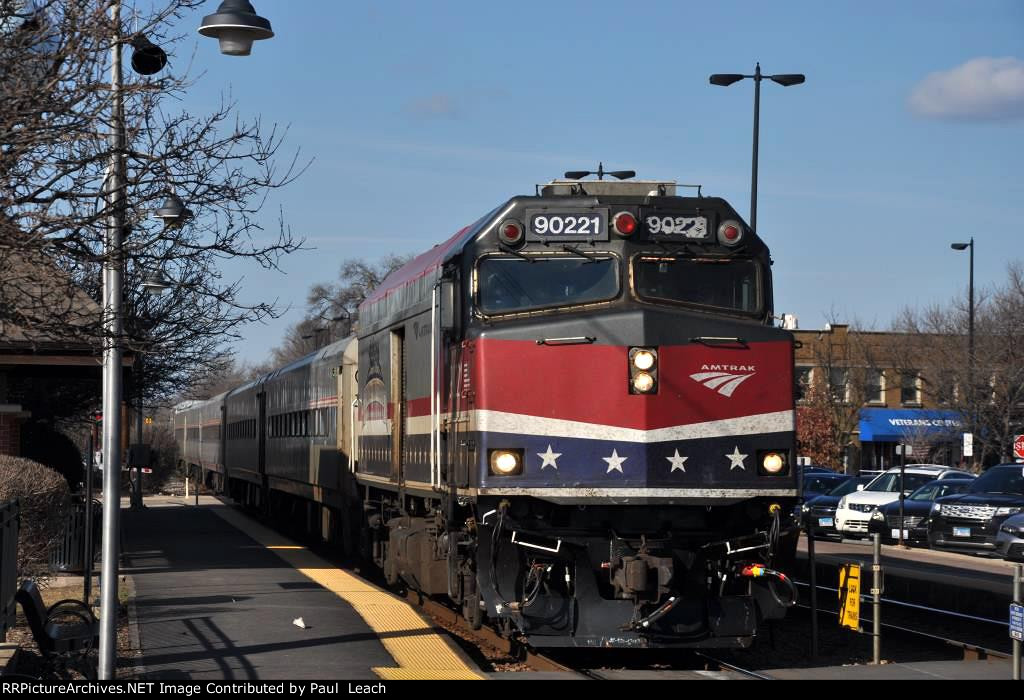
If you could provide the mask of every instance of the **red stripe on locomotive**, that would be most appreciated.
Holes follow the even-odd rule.
[[[658,392],[653,395],[629,395],[628,347],[599,345],[541,346],[530,340],[478,339],[472,358],[472,373],[476,399],[474,408],[637,429],[653,429],[788,410],[793,408],[792,351],[789,341],[751,343],[742,351],[695,344],[659,347]],[[690,376],[716,371],[748,376],[729,397]]]

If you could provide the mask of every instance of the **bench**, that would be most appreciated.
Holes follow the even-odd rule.
[[[63,677],[68,669],[76,669],[91,680],[95,679],[95,670],[88,657],[93,648],[98,646],[99,624],[88,605],[81,601],[73,599],[62,600],[46,608],[37,584],[30,579],[21,584],[14,598],[21,606],[33,636],[49,669]]]

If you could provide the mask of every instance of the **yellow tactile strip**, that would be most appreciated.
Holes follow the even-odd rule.
[[[372,668],[377,675],[386,680],[479,679],[485,678],[450,646],[449,642],[419,615],[408,603],[352,574],[340,569],[301,546],[250,519],[229,507],[220,506],[212,509],[219,516],[271,551],[300,573],[348,602],[378,636],[381,643],[396,662],[398,668]]]

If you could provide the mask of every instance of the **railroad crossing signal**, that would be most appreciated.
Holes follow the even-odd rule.
[[[839,572],[839,597],[840,605],[839,622],[842,627],[847,627],[854,630],[860,630],[859,617],[861,586],[860,581],[861,565],[851,563],[841,565]]]

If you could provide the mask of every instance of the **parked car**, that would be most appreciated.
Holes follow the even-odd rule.
[[[835,525],[835,513],[840,499],[870,483],[873,477],[864,476],[862,477],[851,477],[826,494],[809,499],[801,506],[801,514],[800,523],[802,528],[806,529],[809,524],[813,524],[816,537],[840,537]]]
[[[802,495],[805,501],[820,495],[826,494],[853,477],[849,475],[829,472],[813,472],[815,473],[804,474],[802,482]]]
[[[1024,512],[1024,464],[1004,464],[991,467],[974,481],[966,493],[940,498],[933,505],[929,526],[929,543],[933,548],[974,552],[997,552],[997,537],[1004,522],[1011,516]]]
[[[1008,517],[1001,525],[996,540],[997,551],[1005,560],[1024,563],[1024,513]]]
[[[860,491],[852,493],[840,500],[835,514],[837,530],[844,536],[867,536],[869,532],[868,528],[872,513],[876,508],[898,499],[901,486],[901,468],[893,468],[879,475]],[[922,464],[909,464],[903,468],[902,486],[904,494],[908,495],[931,480],[944,479],[970,473],[940,465]]]
[[[903,510],[903,541],[928,544],[928,526],[933,503],[937,498],[964,492],[969,488],[975,477],[971,476],[962,478],[951,478],[930,481],[916,490],[904,499]],[[869,523],[869,533],[879,533],[882,542],[888,544],[899,542],[900,516],[899,498],[874,510]]]

